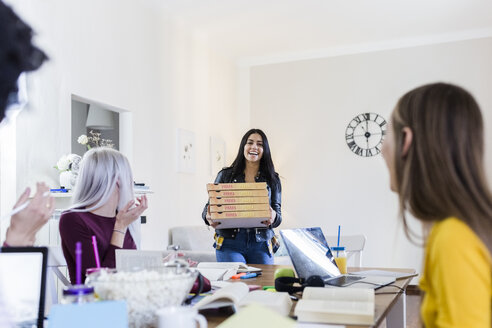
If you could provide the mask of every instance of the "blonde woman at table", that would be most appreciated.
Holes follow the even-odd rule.
[[[75,261],[76,257],[75,253],[77,241],[82,243],[82,275],[86,274],[86,269],[96,267],[96,262],[92,242],[92,235],[96,236],[101,267],[115,268],[115,249],[136,249],[139,244],[138,225],[137,220],[147,207],[147,199],[145,195],[134,200],[132,172],[127,158],[117,150],[101,147],[96,147],[88,151],[83,157],[73,197],[74,203],[68,211],[63,213],[60,219],[59,228],[64,256],[66,260],[71,282],[76,284]]]
[[[425,262],[419,286],[425,293],[421,307],[421,314],[424,325],[428,328],[437,327],[491,327],[491,305],[492,293],[491,278],[492,226],[492,198],[484,168],[483,157],[484,148],[483,123],[481,112],[474,98],[465,89],[449,84],[437,83],[422,86],[407,93],[400,98],[392,114],[389,130],[383,146],[382,153],[390,172],[391,189],[399,194],[400,211],[407,236],[412,239],[404,214],[407,210],[431,229],[426,237]]]

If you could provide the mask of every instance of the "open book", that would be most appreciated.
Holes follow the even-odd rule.
[[[116,249],[115,253],[116,269],[119,270],[131,270],[135,268],[150,268],[162,266],[164,260],[164,256],[162,251],[147,251],[128,249]]]
[[[255,267],[247,266],[246,264],[239,262],[200,262],[197,266],[197,270],[208,279],[211,281],[224,281],[230,279],[234,275],[241,272],[259,272],[262,270]]]
[[[295,310],[295,314],[299,322],[331,323],[336,324],[357,324],[370,325],[374,324],[375,298],[373,289],[335,288],[305,287],[302,299],[298,301]]]
[[[213,294],[204,298],[194,305],[195,309],[200,310],[230,306],[232,306],[238,309],[254,303],[264,306],[282,315],[288,315],[292,306],[292,302],[288,294],[283,292],[276,292],[278,293],[260,290],[249,292],[249,288],[247,284],[240,282],[234,282],[236,283],[231,283],[218,290]]]

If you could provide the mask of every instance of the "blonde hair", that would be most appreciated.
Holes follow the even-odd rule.
[[[117,181],[119,188],[119,200],[117,209],[121,209],[130,201],[134,199],[132,171],[128,160],[123,154],[116,150],[104,147],[95,147],[85,153],[82,159],[73,197],[73,204],[68,211],[77,212],[88,212],[96,209],[106,204],[116,187]],[[139,226],[135,221],[129,228],[131,234],[136,244],[139,245]]]
[[[483,119],[478,105],[472,95],[462,88],[450,84],[436,83],[419,87],[403,95],[398,102],[392,116],[392,122],[395,139],[395,158],[396,186],[400,201],[400,211],[407,237],[411,238],[404,212],[407,208],[415,217],[424,222],[437,221],[453,216],[463,221],[478,235],[492,253],[492,197],[487,182],[483,161],[484,140],[483,133]],[[404,138],[403,127],[409,127],[413,134],[413,139],[405,158],[401,156]]]

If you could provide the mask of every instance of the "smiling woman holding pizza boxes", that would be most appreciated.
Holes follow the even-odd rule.
[[[217,262],[240,262],[252,264],[273,264],[273,253],[279,248],[272,228],[279,226],[281,222],[281,185],[279,176],[275,171],[267,138],[263,131],[256,129],[251,129],[242,137],[237,156],[231,166],[223,169],[218,174],[213,184],[208,184],[209,201],[203,210],[202,217],[206,224],[216,229],[215,243]]]

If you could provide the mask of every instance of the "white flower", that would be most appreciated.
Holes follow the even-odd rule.
[[[57,169],[61,171],[65,171],[69,169],[70,161],[69,157],[67,156],[62,156],[58,161],[56,165]]]
[[[70,154],[69,156],[71,157],[70,160],[71,163],[70,168],[71,171],[77,173],[79,170],[81,160],[81,156],[80,156],[76,154]]]
[[[77,142],[83,145],[86,145],[88,142],[89,141],[87,136],[83,134],[78,137]]]
[[[78,162],[80,158],[80,156],[76,154],[71,154],[67,155],[67,157],[70,163],[74,163],[76,161]]]
[[[89,150],[94,147],[106,147],[113,148],[114,146],[114,142],[110,139],[105,139],[101,137],[101,132],[95,132],[91,130],[88,135],[80,135],[77,140],[78,143],[86,146],[88,150]]]
[[[63,155],[58,161],[55,167],[56,168],[60,171],[73,171],[78,172],[81,159],[80,155],[74,154],[69,154],[67,155]]]

